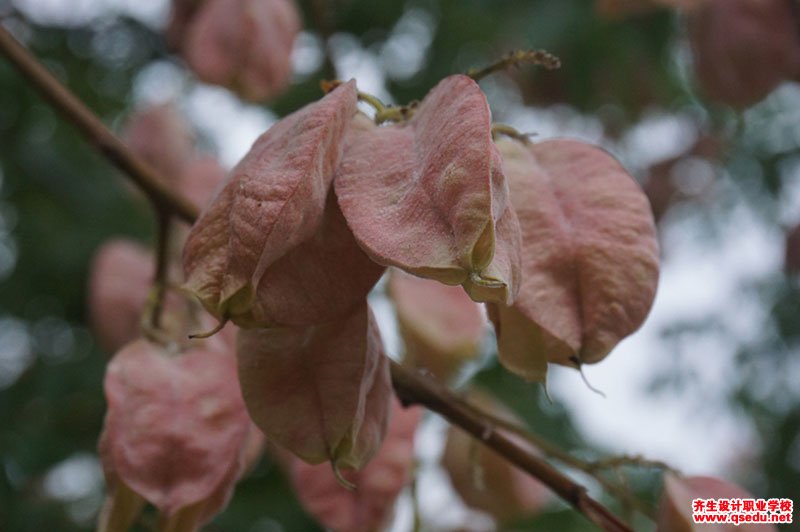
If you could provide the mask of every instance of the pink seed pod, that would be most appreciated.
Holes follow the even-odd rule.
[[[284,118],[259,138],[245,157],[232,171],[229,179],[192,228],[183,252],[183,264],[187,279],[186,288],[197,296],[207,310],[220,320],[229,318],[241,326],[268,326],[276,324],[271,320],[260,320],[251,314],[265,271],[299,245],[317,237],[326,216],[325,206],[333,175],[340,158],[345,130],[356,110],[357,90],[353,81],[340,86],[320,100]],[[287,316],[285,323],[304,322],[302,312],[300,316]]]
[[[384,436],[392,391],[389,376],[388,360],[383,354],[380,336],[371,312],[364,302],[361,308],[349,316],[322,324],[299,328],[242,329],[239,333],[237,345],[238,366],[243,396],[251,417],[271,442],[278,444],[307,462],[314,464],[331,461],[335,468],[361,468],[377,450]]]
[[[500,360],[510,370],[529,380],[544,380],[548,362],[574,366],[601,361],[621,339],[635,331],[647,316],[656,292],[659,267],[658,246],[653,218],[647,198],[633,178],[606,152],[594,146],[571,140],[554,140],[528,147],[516,141],[502,139],[498,143],[503,155],[513,201],[523,232],[523,282],[514,306],[490,305],[489,314],[496,326]]]
[[[694,71],[703,94],[713,100],[737,108],[742,108],[752,105],[766,96],[783,80],[795,77],[800,71],[800,37],[790,1],[782,0],[710,0],[700,9],[696,10],[687,17],[690,40],[694,56]]]
[[[745,522],[736,525],[731,523],[725,524],[695,523],[693,518],[694,504],[694,499],[713,499],[715,503],[719,499],[754,499],[753,496],[739,486],[717,478],[709,477],[680,477],[672,473],[667,473],[664,477],[664,490],[661,497],[657,522],[657,532],[777,532],[778,528],[774,524]]]
[[[459,428],[452,426],[448,430],[447,441],[442,461],[442,465],[447,473],[453,486],[467,506],[486,512],[500,523],[504,523],[535,515],[552,499],[549,490],[538,481],[525,472],[512,465],[506,458],[492,450]],[[472,391],[469,396],[470,402],[501,419],[522,426],[517,417],[486,393]],[[521,445],[528,444],[517,437]]]
[[[385,268],[372,261],[359,247],[348,227],[332,192],[330,192],[322,222],[317,232],[309,239],[288,252],[263,273],[250,314],[257,323],[277,323],[290,326],[303,326],[332,320],[351,313],[357,309],[384,272]]]
[[[392,416],[386,437],[375,457],[360,471],[345,470],[342,475],[356,487],[350,491],[337,480],[328,464],[311,465],[296,459],[292,460],[289,470],[290,480],[301,504],[322,526],[332,530],[354,532],[369,532],[381,529],[391,517],[395,502],[399,494],[410,483],[414,462],[414,436],[423,412],[419,407],[403,408],[396,399],[392,403]]]
[[[394,268],[389,277],[388,290],[395,308],[405,348],[404,363],[427,369],[437,377],[446,380],[455,374],[464,363],[477,357],[485,331],[486,321],[483,311],[478,304],[471,300],[461,287],[445,285],[439,282],[410,275]]]
[[[189,201],[202,208],[207,206],[221,187],[226,175],[226,171],[215,157],[207,154],[197,154],[184,162],[178,175],[177,188]]]
[[[229,88],[248,100],[259,101],[275,97],[285,90],[291,80],[291,54],[294,40],[301,28],[300,16],[293,0],[208,0],[193,14],[186,30],[182,45],[182,51],[190,67],[201,80]]]
[[[128,120],[123,133],[124,140],[132,152],[152,166],[160,175],[174,182],[178,180],[182,167],[193,154],[195,140],[190,127],[175,107],[171,104],[163,104],[146,108],[135,112]]]
[[[120,350],[108,365],[104,385],[108,408],[100,444],[100,454],[113,502],[118,493],[123,499],[128,489],[159,508],[163,523],[173,523],[174,530],[196,530],[225,506],[243,469],[243,453],[252,425],[244,406],[236,377],[235,357],[216,350],[196,347],[178,355],[145,340],[137,340]]]
[[[358,242],[370,257],[380,264],[396,266],[413,274],[453,285],[461,284],[474,300],[510,303],[517,289],[519,270],[518,239],[519,228],[507,197],[508,191],[499,154],[492,141],[490,111],[485,97],[477,84],[467,76],[455,75],[445,79],[429,92],[408,122],[379,128],[372,127],[363,119],[353,127],[334,185],[342,211]],[[497,227],[503,219],[503,253],[498,252],[499,233]]]

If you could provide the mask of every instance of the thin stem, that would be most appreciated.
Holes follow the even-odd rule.
[[[508,436],[505,432],[496,430],[495,424],[480,411],[458,398],[450,391],[439,383],[419,376],[414,372],[393,362],[391,368],[392,378],[396,393],[405,405],[420,404],[444,417],[449,421],[472,435],[516,465],[539,480],[604,531],[631,531],[628,527],[599,502],[589,496],[585,488],[556,469],[517,440]]]
[[[139,159],[85,105],[55,77],[25,48],[4,28],[0,25],[0,50],[27,80],[58,110],[76,127],[91,145],[128,176],[142,189],[157,209],[174,214],[189,223],[197,217],[197,208],[185,199],[173,193],[151,167]]]
[[[560,67],[560,60],[555,56],[543,50],[516,50],[507,54],[496,62],[482,69],[470,69],[466,74],[476,81],[478,81],[496,72],[508,69],[513,66],[517,66],[523,64],[529,64],[541,66],[549,70],[553,70]]]
[[[662,461],[648,459],[638,455],[621,455],[591,462],[587,464],[589,470],[594,471],[617,468],[623,466],[629,466],[634,467],[660,469],[666,471],[678,472],[672,466]]]
[[[535,133],[522,133],[515,128],[507,124],[493,123],[491,127],[491,133],[494,140],[497,140],[498,136],[502,135],[516,140],[526,145],[531,145],[530,137],[535,135]]]
[[[653,520],[657,519],[655,513],[644,505],[625,488],[609,481],[599,473],[598,462],[586,462],[572,455],[545,439],[511,422],[483,411],[484,416],[491,420],[502,430],[506,430],[522,438],[541,451],[547,456],[575,470],[580,471],[594,478],[606,491],[625,505]]]
[[[164,305],[164,300],[168,284],[168,274],[170,231],[171,215],[167,212],[158,209],[157,214],[157,231],[156,254],[155,258],[156,264],[155,273],[153,283],[154,299],[152,311],[150,318],[150,325],[155,329],[159,329],[161,324],[161,317]]]
[[[455,425],[476,437],[517,466],[537,478],[604,531],[630,532],[629,528],[600,503],[588,496],[584,487],[574,482],[545,461],[505,434],[495,430],[495,425],[479,411],[463,402],[450,391],[442,386],[392,362],[391,369],[393,383],[396,393],[405,405],[420,404],[443,416]],[[187,200],[163,186],[154,172],[146,165],[140,162],[134,154],[105,127],[99,119],[39,64],[36,58],[19,45],[7,31],[0,26],[0,49],[35,87],[40,89],[51,104],[62,111],[78,128],[98,151],[117,165],[136,184],[146,192],[158,211],[172,213],[191,223],[197,218],[198,209]]]

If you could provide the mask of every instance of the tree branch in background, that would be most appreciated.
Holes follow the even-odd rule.
[[[615,532],[629,532],[629,528],[600,503],[589,496],[585,489],[508,435],[496,430],[494,422],[481,412],[457,397],[447,388],[393,362],[391,370],[395,392],[405,405],[419,404],[441,415],[453,424],[474,436],[513,463],[539,480],[603,530]],[[41,65],[38,60],[12,37],[7,30],[0,26],[0,50],[32,85],[36,87],[53,106],[61,111],[81,132],[98,151],[112,162],[146,193],[159,215],[174,214],[190,224],[197,218],[198,209],[184,198],[165,186],[154,170],[137,158],[88,108]],[[479,72],[491,73],[490,67]]]
[[[560,60],[555,56],[543,50],[517,50],[510,52],[494,63],[482,69],[471,69],[465,74],[474,80],[478,81],[496,72],[504,70],[511,67],[526,64],[538,65],[550,70],[558,69],[561,65]]]
[[[151,167],[134,156],[120,140],[73,94],[67,89],[28,51],[4,28],[0,25],[0,50],[27,80],[58,110],[78,129],[91,145],[128,176],[143,190],[157,210],[171,213],[190,223],[197,217],[197,208],[185,199],[172,193]]]

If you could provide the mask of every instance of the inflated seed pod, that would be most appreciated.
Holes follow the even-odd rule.
[[[508,191],[499,154],[492,141],[490,111],[485,97],[478,85],[465,75],[447,77],[427,94],[409,121],[384,127],[372,127],[367,122],[354,127],[335,180],[335,190],[343,213],[358,242],[371,258],[380,264],[395,266],[416,275],[453,285],[461,284],[475,300],[511,303],[517,288],[519,267],[519,228],[508,198]]]
[[[528,146],[514,140],[502,139],[498,143],[503,155],[512,198],[522,231],[522,285],[513,306],[489,305],[489,314],[496,325],[500,360],[510,370],[530,380],[545,380],[547,362],[575,366],[601,361],[621,339],[635,331],[647,316],[656,292],[659,268],[658,246],[653,218],[647,198],[637,183],[611,155],[599,148],[578,141],[554,140]]]
[[[143,339],[129,344],[116,354],[107,367],[104,385],[108,408],[100,443],[100,453],[111,496],[101,521],[107,520],[110,526],[135,512],[140,497],[159,509],[163,523],[173,523],[175,530],[196,530],[225,506],[244,467],[244,451],[253,428],[242,400],[237,380],[235,357],[209,344],[197,346],[179,354]]]
[[[279,323],[313,323],[317,317],[304,318],[302,308],[299,316],[259,317],[252,314],[262,279],[269,268],[300,245],[313,240],[327,240],[325,233],[326,204],[332,179],[340,158],[345,131],[355,113],[357,92],[353,81],[340,86],[320,100],[284,118],[259,138],[245,157],[232,171],[228,181],[191,230],[183,254],[183,264],[187,277],[186,288],[197,296],[207,310],[219,319],[230,319],[242,326],[267,326]]]
[[[245,402],[253,420],[269,439],[309,463],[331,462],[335,468],[360,468],[376,452],[385,433],[389,403],[392,395],[387,358],[383,354],[380,336],[374,319],[365,302],[351,315],[327,323],[300,328],[241,329],[237,343],[239,377]]]

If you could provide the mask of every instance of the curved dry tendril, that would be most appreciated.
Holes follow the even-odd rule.
[[[216,326],[209,331],[191,334],[187,337],[190,339],[205,339],[210,337],[216,334],[222,330],[229,321],[227,317],[218,322]]]
[[[358,93],[358,99],[368,104],[375,109],[376,113],[374,119],[376,124],[381,124],[385,122],[400,122],[409,119],[413,113],[413,105],[403,106],[398,106],[386,105],[378,98],[371,94],[360,91]]]
[[[495,140],[502,135],[519,141],[526,145],[530,144],[530,137],[538,135],[534,132],[526,133],[518,131],[517,129],[509,125],[497,123],[493,123],[491,129],[492,138]]]
[[[542,50],[515,50],[505,55],[498,61],[482,69],[477,69],[473,68],[467,71],[467,75],[476,81],[494,73],[500,71],[513,67],[525,64],[530,64],[544,67],[548,70],[552,70],[560,68],[561,64],[559,58],[549,52]]]

